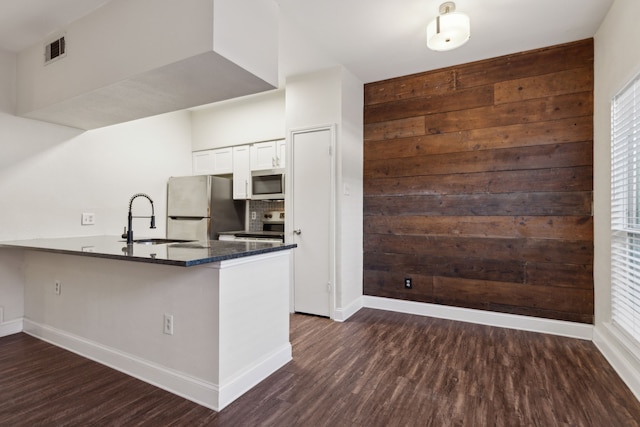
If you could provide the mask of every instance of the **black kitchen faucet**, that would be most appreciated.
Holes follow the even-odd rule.
[[[133,238],[132,221],[134,217],[132,214],[132,205],[134,200],[138,197],[144,197],[149,200],[151,205],[152,213],[150,217],[151,220],[150,226],[151,230],[156,228],[155,224],[155,220],[154,207],[153,200],[147,194],[141,193],[137,193],[131,197],[129,204],[128,217],[128,229],[125,229],[125,233],[122,237],[126,237],[128,245],[133,243]],[[145,216],[137,216],[134,218],[150,218]]]

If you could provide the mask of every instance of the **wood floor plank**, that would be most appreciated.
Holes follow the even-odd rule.
[[[0,426],[207,426],[521,426],[640,426],[640,404],[590,341],[368,309],[362,309],[345,323],[339,323],[323,318],[295,314],[291,316],[291,340],[295,359],[219,413],[210,410],[133,378],[24,334],[0,338]]]

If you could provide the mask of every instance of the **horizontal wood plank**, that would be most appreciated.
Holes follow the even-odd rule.
[[[492,150],[434,155],[413,157],[409,160],[402,158],[397,158],[367,161],[364,166],[364,179],[371,178],[412,176],[500,171],[535,169],[562,168],[581,166],[591,166],[593,162],[593,146],[591,142],[577,142],[572,143]]]
[[[523,78],[495,83],[495,103],[500,104],[567,94],[591,91],[593,88],[593,74],[588,72],[586,68],[574,69],[537,76]]]
[[[377,270],[364,270],[364,286],[363,291],[365,295],[374,295],[392,298],[404,299],[408,297],[413,301],[416,301],[429,303],[433,302],[433,276],[428,276],[417,274],[405,274],[402,272],[389,272]],[[404,284],[404,279],[409,276],[412,280],[412,289],[405,289]]]
[[[494,88],[490,86],[484,86],[465,90],[452,92],[441,95],[434,95],[410,98],[397,101],[369,106],[364,108],[364,119],[366,123],[376,123],[390,121],[409,117],[422,116],[430,114],[486,106],[494,105]]]
[[[369,178],[364,183],[365,194],[372,196],[395,196],[496,193],[533,192],[558,192],[589,191],[593,190],[593,171],[591,165],[565,168],[533,169],[514,171],[507,171],[424,175],[397,177]]]
[[[399,197],[387,196],[372,197],[364,196],[364,210],[365,216],[371,215],[410,216],[420,215],[431,216],[551,216],[592,216],[592,192],[546,192],[524,193],[484,194],[408,196]]]
[[[594,55],[592,38],[567,44],[553,46],[536,50],[518,53],[476,62],[456,67],[457,87],[462,88],[472,87],[527,77],[543,75],[550,73],[587,67],[591,72],[593,65]]]
[[[555,144],[559,143],[593,141],[593,121],[591,116],[584,116],[544,122],[537,122],[468,130],[456,132],[380,140],[370,140],[365,143],[365,162],[374,160],[473,151],[520,147]]]
[[[523,101],[518,103],[493,105],[489,107],[481,107],[455,111],[432,114],[424,116],[426,133],[433,134],[463,131],[473,129],[479,129],[535,122],[545,122],[575,117],[581,117],[593,114],[593,92],[588,92],[577,93]]]
[[[382,123],[364,124],[364,141],[378,140],[382,140],[420,135],[425,135],[425,128],[424,117],[420,116],[405,119],[401,119]]]
[[[525,271],[525,284],[577,288],[591,290],[593,289],[593,264],[573,264],[543,263],[531,262],[526,264]]]
[[[431,95],[436,95],[448,93],[455,90],[456,78],[455,69],[445,69],[437,71],[424,73],[367,84],[364,89],[365,107],[371,105]]]
[[[564,216],[546,217],[540,216],[524,217],[525,216],[516,218],[516,236],[540,239],[553,239],[593,241],[593,216]]]
[[[463,260],[468,260],[473,258],[482,259],[567,264],[591,264],[593,260],[593,241],[540,239],[512,238],[487,238],[465,237],[399,235],[379,234],[367,234],[364,239],[364,253],[376,252],[402,254],[412,254],[428,256],[458,257]]]
[[[481,303],[487,305],[494,304],[534,308],[581,314],[589,314],[593,312],[593,290],[562,288],[548,286],[532,286],[499,282],[463,279],[459,278],[435,277],[433,281],[434,300],[444,303]]]
[[[471,279],[519,283],[524,283],[525,277],[525,262],[514,260],[500,260],[436,256],[431,256],[411,254],[399,254],[376,252],[365,252],[364,269],[369,270],[393,272],[398,272],[402,274],[416,274],[428,276],[458,277]]]
[[[497,238],[534,237],[538,239],[579,240],[591,241],[593,237],[593,216],[548,216],[532,217],[486,216],[482,217],[474,216],[366,216],[364,220],[364,233],[368,235],[373,234],[412,235],[425,236],[490,237]]]

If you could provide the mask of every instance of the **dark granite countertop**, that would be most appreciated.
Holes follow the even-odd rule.
[[[127,245],[125,240],[118,236],[89,236],[87,237],[52,238],[0,242],[0,247],[15,248],[83,256],[179,266],[190,266],[216,262],[295,248],[298,245],[261,242],[221,241],[217,240],[162,244],[139,244]]]

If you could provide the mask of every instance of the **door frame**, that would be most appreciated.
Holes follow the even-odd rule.
[[[329,233],[329,277],[330,281],[329,304],[329,317],[334,321],[336,302],[336,181],[336,166],[337,162],[336,137],[336,124],[324,125],[289,130],[286,147],[286,173],[288,177],[293,177],[295,167],[294,162],[294,141],[296,135],[321,131],[329,131],[331,136],[330,147],[330,180]],[[285,179],[285,204],[287,212],[287,218],[292,218],[285,222],[285,241],[289,243],[293,242],[294,236],[293,232],[295,215],[293,195],[294,185],[294,179]],[[295,248],[291,256],[290,281],[290,312],[294,313],[295,271]]]

